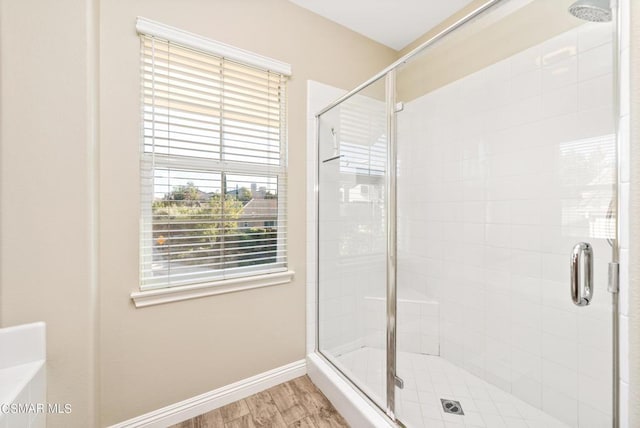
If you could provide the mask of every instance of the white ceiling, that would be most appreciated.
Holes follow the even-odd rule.
[[[298,5],[394,49],[398,51],[473,0],[289,0]]]

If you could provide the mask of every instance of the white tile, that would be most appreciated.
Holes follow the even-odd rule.
[[[465,222],[476,223],[483,223],[485,220],[486,206],[486,202],[481,202],[472,201],[468,202],[464,202],[462,206],[464,211],[462,217]]]
[[[510,216],[512,224],[531,225],[541,224],[541,203],[537,200],[512,200],[510,203]]]
[[[628,315],[629,313],[628,309],[629,287],[629,278],[628,274],[629,264],[629,253],[627,249],[620,249],[620,281],[619,304],[620,315]]]
[[[413,390],[404,388],[406,389],[401,389],[397,390],[397,397],[404,403],[410,402],[415,403],[419,403],[419,400],[417,390]]]
[[[511,226],[504,224],[486,224],[486,243],[491,246],[506,248],[509,248],[511,244]]]
[[[517,382],[518,379],[524,377],[541,382],[542,380],[542,360],[540,356],[513,348],[511,353],[513,372],[513,382]]]
[[[543,93],[543,108],[545,117],[561,116],[577,112],[578,108],[578,88],[576,84],[572,84],[561,88],[548,91]]]
[[[497,407],[495,405],[490,399],[485,400],[481,399],[475,399],[474,402],[478,411],[484,415],[485,414],[493,414],[498,415],[500,414]]]
[[[577,31],[573,30],[561,34],[553,38],[548,40],[542,44],[542,63],[544,66],[556,63],[575,55],[577,51]]]
[[[552,416],[571,426],[576,426],[578,421],[578,400],[570,398],[549,388],[543,388],[543,410]]]
[[[485,362],[485,377],[490,383],[499,387],[503,389],[510,389],[511,368],[509,364],[494,358],[488,358]]]
[[[566,424],[550,416],[545,415],[542,419],[538,420],[544,425],[541,425],[547,428],[566,428],[567,426]],[[535,425],[530,425],[533,426]]]
[[[579,343],[582,343],[597,347],[600,346],[609,346],[611,339],[612,323],[610,315],[610,308],[606,304],[601,310],[594,305],[587,307],[588,311],[578,311],[578,335]]]
[[[629,115],[621,117],[618,131],[619,145],[620,177],[620,181],[625,183],[629,181],[630,174],[629,171],[630,165],[629,156],[630,156],[629,152],[630,148],[629,143],[630,134],[629,121]]]
[[[560,365],[547,360],[543,359],[542,363],[543,371],[543,385],[546,391],[547,388],[552,389],[557,392],[561,393],[570,398],[577,399],[578,397],[578,376],[577,372],[571,368]]]
[[[542,280],[538,278],[516,275],[511,275],[511,288],[513,299],[527,302],[533,304],[538,305],[542,303]]]
[[[619,242],[620,248],[625,249],[629,248],[629,202],[629,183],[623,183],[619,185],[620,193],[620,209],[621,213],[619,221]]]
[[[577,121],[579,128],[579,134],[587,138],[597,135],[613,135],[614,129],[614,124],[612,112],[612,105],[601,107],[583,111],[579,111]]]
[[[611,383],[612,371],[609,369],[604,369],[602,368],[610,367],[612,359],[612,350],[610,346],[595,346],[580,344],[578,346],[579,351],[578,362],[578,371],[580,375],[584,375],[591,376],[598,379],[604,383]]]
[[[505,418],[516,418],[520,419],[521,417],[520,413],[515,405],[511,403],[496,403],[496,407],[497,407],[500,414]]]
[[[504,119],[507,126],[519,126],[538,121],[544,117],[542,103],[542,95],[537,95],[522,99],[513,103],[507,111]],[[598,93],[597,102],[607,94]],[[590,99],[588,101],[595,104],[595,101]],[[537,87],[534,87],[537,93]],[[587,101],[584,102],[588,105]]]
[[[529,428],[528,425],[524,419],[511,417],[504,417],[504,419],[505,423],[508,428]]]
[[[510,58],[511,70],[511,75],[516,76],[536,69],[540,67],[542,61],[541,56],[542,54],[541,47],[538,45],[521,52]]]
[[[528,98],[540,95],[542,91],[542,75],[540,69],[536,69],[531,71],[520,74],[511,78],[510,96],[512,101],[516,101],[524,98]]]
[[[483,419],[487,428],[508,428],[505,421],[502,417],[502,416],[495,414],[484,414],[483,412]]]
[[[543,307],[542,312],[542,326],[543,332],[563,338],[570,339],[577,337],[578,331],[578,320],[575,312],[563,310],[553,307]]]
[[[502,84],[510,78],[512,70],[512,61],[506,59],[490,65],[483,70],[485,83],[489,85],[495,84],[500,85]]]
[[[465,411],[465,415],[464,415],[463,419],[465,426],[470,427],[468,426],[477,427],[485,427],[486,425],[483,418],[481,413],[475,412]]]
[[[578,30],[578,50],[580,53],[606,43],[612,43],[614,31],[610,23],[587,23],[587,24],[580,26]]]
[[[517,155],[512,153],[499,153],[492,156],[489,156],[487,160],[488,166],[488,175],[491,177],[507,177],[512,176],[517,174],[517,168],[515,162]]]
[[[543,93],[547,93],[552,90],[565,87],[571,85],[576,84],[578,80],[578,62],[577,57],[573,56],[547,66],[542,69],[542,85]]]
[[[421,407],[422,413],[424,418],[441,419],[441,410],[442,408],[438,399],[434,395],[430,403],[421,402]]]
[[[613,72],[613,48],[611,44],[606,44],[579,54],[578,81],[584,81]]]
[[[462,228],[462,232],[464,237],[463,242],[474,244],[483,244],[485,240],[485,225],[481,223],[463,223]]]
[[[604,414],[611,414],[612,410],[611,408],[612,400],[611,402],[612,393],[611,382],[603,382],[599,379],[595,379],[589,376],[581,375],[579,378],[579,401]]]
[[[626,49],[630,47],[629,41],[630,31],[629,27],[630,21],[630,6],[631,0],[619,0],[618,3],[620,18],[620,30],[621,35],[620,40],[620,49]]]
[[[511,225],[511,248],[515,249],[539,252],[541,247],[541,233],[542,229],[540,226],[530,225]]]
[[[567,256],[558,254],[543,254],[542,259],[542,278],[545,280],[566,283],[565,281],[568,267],[567,262]],[[568,290],[568,285],[565,289]]]
[[[591,79],[580,82],[578,86],[578,104],[579,110],[588,110],[598,108],[611,106],[613,99],[613,92],[611,89],[612,78],[610,74],[606,74]]]
[[[578,346],[575,339],[569,339],[561,338],[557,336],[545,333],[542,333],[542,357],[552,362],[568,367],[572,367],[577,357],[577,352]]]
[[[401,413],[398,414],[399,419],[404,422],[407,426],[412,427],[420,427],[423,422],[422,414],[419,403],[403,402],[402,407]]]
[[[597,410],[583,403],[579,403],[579,416],[578,414],[580,428],[598,428],[608,426],[610,426],[612,419],[611,414],[604,413]]]
[[[510,389],[504,389],[498,388],[492,385],[489,388],[489,394],[496,405],[500,403],[509,403],[514,404],[518,401],[511,393],[507,392]]]
[[[538,278],[542,278],[542,256],[539,252],[514,249],[513,248],[511,258],[511,272],[514,274],[529,277]],[[525,243],[519,243],[521,247]],[[530,244],[535,245],[535,241]],[[538,242],[538,249],[539,247],[539,240]]]
[[[508,272],[510,268],[511,262],[511,250],[506,248],[486,247],[484,252],[484,256],[485,266],[489,269],[504,272]]]
[[[528,327],[537,334],[539,334],[542,322],[542,307],[538,304],[532,303],[532,302],[520,299],[512,299],[512,310],[511,321],[516,327],[514,328],[518,329],[522,326]]]
[[[624,382],[629,383],[629,336],[628,317],[621,315],[619,318],[619,336],[620,358],[620,379]]]
[[[620,428],[626,428],[630,427],[629,422],[629,388],[628,383],[624,382],[620,382]]]
[[[541,342],[541,335],[540,328],[527,325],[517,324],[511,325],[511,337],[512,345],[522,351],[527,352],[533,355],[539,355],[542,349]]]
[[[440,419],[436,419],[427,417],[425,417],[423,421],[425,427],[442,428],[446,428],[444,423],[445,422]]]
[[[624,116],[629,115],[630,109],[630,48],[625,48],[620,55],[620,63],[619,67],[620,71],[620,116]]]

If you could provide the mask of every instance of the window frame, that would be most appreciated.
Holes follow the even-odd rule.
[[[143,240],[150,237],[153,232],[152,222],[143,222],[144,216],[152,217],[151,205],[148,201],[153,201],[154,187],[153,178],[147,188],[141,179],[141,223],[139,235],[140,273],[138,285],[139,290],[130,294],[136,307],[140,307],[274,285],[285,284],[292,280],[294,272],[288,269],[288,257],[284,256],[284,262],[259,265],[255,268],[242,269],[236,274],[229,274],[227,269],[219,275],[207,275],[200,281],[190,281],[185,284],[174,285],[164,284],[143,284],[143,268],[150,254],[143,254]],[[278,196],[277,211],[278,219],[287,217],[286,207],[287,179],[286,122],[286,110],[281,117],[280,165],[274,165],[217,159],[179,157],[154,153],[149,155],[145,150],[145,135],[141,132],[140,165],[141,175],[148,171],[165,168],[180,169],[187,171],[206,171],[223,177],[227,174],[243,174],[249,176],[271,177],[276,179]],[[285,63],[143,18],[138,17],[136,24],[136,30],[140,36],[152,37],[204,53],[209,54],[244,65],[276,73],[287,77],[291,75],[291,66]],[[141,129],[144,129],[145,102],[141,99]],[[278,244],[276,252],[277,256],[286,251],[286,237],[283,245]],[[282,230],[278,227],[278,243],[281,238],[280,233],[288,234],[286,223]]]

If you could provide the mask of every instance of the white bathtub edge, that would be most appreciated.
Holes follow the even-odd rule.
[[[317,354],[313,353],[307,355],[307,373],[313,382],[327,397],[338,411],[352,427],[365,427],[388,428],[397,426],[392,423],[369,403],[357,392]]]

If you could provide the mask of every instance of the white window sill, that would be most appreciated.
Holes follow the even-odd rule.
[[[284,284],[291,282],[295,272],[288,269],[287,271],[247,277],[229,279],[208,283],[157,289],[144,291],[136,291],[131,293],[131,297],[136,307],[137,308],[191,299],[252,289]]]

